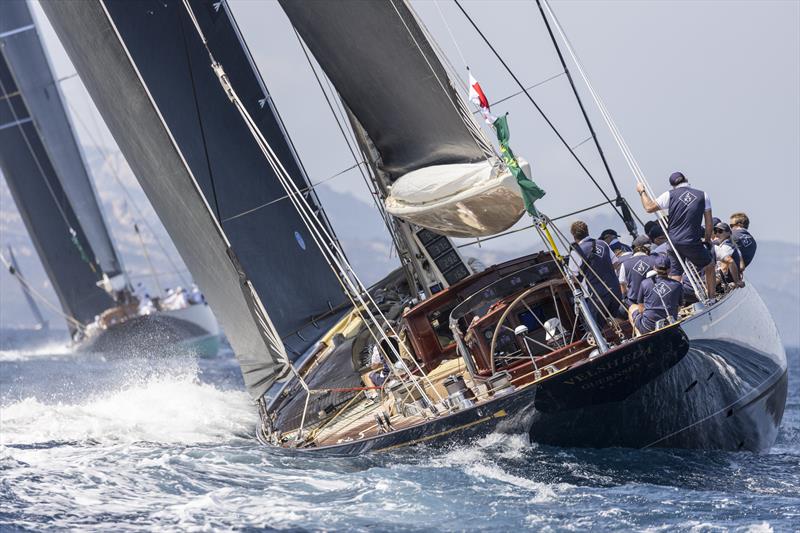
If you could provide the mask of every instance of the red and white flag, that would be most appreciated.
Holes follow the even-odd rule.
[[[480,85],[474,77],[473,77],[471,72],[469,72],[469,98],[472,103],[478,106],[487,123],[492,124],[496,119],[490,113],[490,108],[488,100]]]

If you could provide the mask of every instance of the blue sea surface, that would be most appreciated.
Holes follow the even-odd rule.
[[[800,527],[800,351],[790,350],[789,397],[779,438],[770,452],[762,454],[653,449],[570,449],[530,445],[525,435],[492,435],[471,443],[436,450],[423,447],[348,459],[316,457],[260,446],[253,437],[257,414],[242,386],[240,373],[229,350],[212,359],[185,358],[115,360],[98,355],[69,353],[59,341],[37,349],[0,350],[0,530],[91,529],[119,531],[249,529],[306,530],[506,530],[522,528],[551,530],[746,531],[797,531]]]

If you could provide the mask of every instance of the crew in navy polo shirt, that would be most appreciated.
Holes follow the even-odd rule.
[[[636,184],[644,209],[649,213],[654,213],[660,210],[666,210],[668,214],[667,234],[674,248],[669,250],[670,264],[670,277],[680,281],[684,269],[675,255],[675,250],[684,261],[692,262],[697,269],[705,269],[705,274],[708,294],[710,298],[715,297],[715,271],[713,257],[707,246],[711,243],[713,224],[711,203],[707,193],[690,186],[685,176],[680,172],[674,172],[669,179],[672,189],[664,193],[654,200],[650,198],[642,183]]]

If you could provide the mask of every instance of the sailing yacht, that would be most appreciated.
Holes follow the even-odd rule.
[[[207,304],[186,305],[178,309],[156,309],[146,315],[139,312],[139,302],[110,235],[64,104],[27,2],[0,2],[0,167],[43,266],[59,300],[60,307],[48,302],[48,306],[65,320],[76,349],[109,353],[147,353],[172,345],[184,350],[197,350],[207,355],[216,354],[219,330],[215,318]],[[9,271],[18,278],[29,302],[44,297],[23,279],[11,255],[8,261]]]
[[[529,168],[502,143],[499,155],[474,120],[432,40],[408,3],[402,0],[280,0],[280,4],[303,43],[337,91],[358,154],[403,266],[372,287],[365,287],[344,254],[225,0],[88,0],[81,2],[43,1],[43,7],[106,122],[183,257],[221,321],[240,364],[246,388],[257,405],[261,422],[256,436],[264,443],[305,451],[348,455],[420,444],[441,444],[496,431],[528,433],[533,441],[560,446],[675,447],[764,451],[774,442],[786,399],[786,358],[771,317],[754,288],[748,286],[682,309],[678,320],[666,321],[654,332],[637,336],[626,321],[593,318],[596,299],[575,281],[565,263],[569,245],[551,220],[530,207],[514,183],[530,181]],[[536,214],[532,231],[542,239],[547,249],[478,271],[462,255],[451,237],[492,235],[507,229],[527,210]],[[609,201],[633,232],[637,226],[620,195]]]

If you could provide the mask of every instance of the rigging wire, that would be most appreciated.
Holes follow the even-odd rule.
[[[417,49],[422,56],[431,72],[448,100],[453,106],[467,128],[471,133],[478,146],[482,149],[487,160],[495,156],[494,148],[488,140],[480,127],[475,121],[472,115],[465,106],[462,99],[457,97],[453,98],[452,92],[453,88],[448,79],[447,87],[448,85],[452,91],[448,91],[444,83],[440,78],[434,67],[416,37],[411,30],[406,21],[402,16],[394,0],[389,1]],[[409,8],[410,12],[417,22],[419,19],[414,11]],[[422,31],[425,32],[423,24],[418,23]]]
[[[537,226],[535,223],[523,227],[510,230],[487,237],[477,239],[457,246],[458,248],[462,248],[475,245],[481,246],[480,245],[488,241],[513,234],[529,230]],[[604,201],[585,208],[584,208],[549,219],[552,222],[566,218],[601,207],[608,205],[611,202]]]
[[[643,184],[652,199],[656,197],[647,179],[642,171],[602,100],[590,82],[577,56],[558,19],[546,0],[543,0],[543,4],[551,18],[567,50],[570,55],[612,135],[623,155],[637,182]],[[666,218],[663,212],[660,210],[656,212],[658,221],[676,258],[686,273],[694,291],[702,299],[708,299],[707,288],[696,271],[692,268],[688,268],[683,259],[676,249],[669,235]]]
[[[297,30],[293,28],[300,47],[321,91],[342,135],[354,161],[359,162],[363,162],[365,158],[359,158],[353,146],[359,146],[357,141],[353,138],[351,146],[351,141],[347,134],[347,131],[354,133],[343,125],[345,117],[340,118],[337,114],[331,101],[331,98],[336,99],[335,92],[331,89],[331,97],[329,97],[322,82],[322,76],[327,80],[327,76],[318,74],[308,50]],[[400,244],[394,227],[379,198],[379,193],[367,175],[363,167],[359,166],[359,171],[363,181],[373,200],[374,205],[380,216],[393,242],[395,249],[400,250]]]
[[[490,103],[490,107],[500,104],[525,93],[530,90],[534,89],[551,81],[565,75],[567,73],[562,71],[534,84],[524,88],[521,90],[499,99]],[[477,114],[480,113],[480,109],[473,111],[473,114]]]
[[[434,0],[433,2],[441,19],[444,24],[449,35],[455,47],[464,67],[468,69],[468,64],[461,48],[456,40],[451,28],[444,15],[441,9],[439,0]]]
[[[328,177],[300,190],[303,194],[316,189],[316,187],[334,179],[366,163],[360,161],[355,164],[348,167]],[[237,214],[223,219],[222,222],[227,222],[249,214],[256,211],[274,204],[281,201],[289,198],[289,195],[287,194]]]
[[[332,225],[324,209],[314,188],[304,164],[299,156],[293,140],[287,128],[279,111],[275,105],[272,97],[263,81],[263,78],[250,50],[249,45],[243,37],[241,31],[231,10],[227,1],[221,1],[221,6],[227,15],[230,22],[248,59],[249,64],[264,95],[265,102],[269,107],[282,133],[286,140],[292,156],[300,171],[303,180],[307,187],[311,187],[311,194],[318,209],[318,213],[322,216],[326,225],[333,231]],[[338,242],[338,237],[334,232],[333,237]]]
[[[594,144],[597,150],[605,170],[616,194],[616,204],[621,208],[623,218],[628,230],[632,236],[636,236],[636,227],[632,217],[630,209],[620,192],[597,136],[578,92],[571,74],[556,40],[548,20],[545,15],[541,0],[536,0],[544,22],[560,62],[569,82],[571,88],[590,133],[590,138],[594,140]]]
[[[42,178],[68,230],[71,241],[77,249],[81,257],[88,265],[94,274],[99,276],[97,269],[93,263],[86,254],[84,249],[77,236],[77,233],[70,222],[63,207],[54,191],[40,160],[34,149],[28,136],[24,129],[17,113],[9,98],[5,85],[0,78],[0,89],[8,106],[16,125],[20,132]],[[35,129],[37,122],[33,121]],[[45,151],[48,149],[44,147]]]
[[[0,259],[11,275],[17,279],[24,291],[41,302],[53,312],[57,315],[65,320],[79,331],[83,331],[86,329],[85,325],[72,316],[62,311],[59,307],[54,304],[45,296],[34,289],[29,283],[8,261],[2,253],[0,253]]]
[[[187,272],[187,269],[180,269],[174,261],[171,255],[167,250],[164,244],[125,184],[120,175],[119,170],[110,154],[106,150],[104,146],[94,134],[70,101],[66,100],[68,107],[72,114],[95,147],[99,152],[104,161],[109,162],[110,173],[122,191],[130,205],[132,205],[138,216],[138,219],[143,222],[166,258],[174,272],[178,275],[181,281],[184,285],[188,285],[188,280],[181,272]],[[129,274],[128,277],[134,277]]]
[[[400,356],[388,337],[386,331],[391,331],[398,339],[399,336],[350,265],[335,241],[330,236],[327,228],[319,221],[295,182],[290,177],[287,171],[237,95],[222,67],[214,57],[188,0],[184,0],[183,4],[209,56],[212,68],[228,97],[238,111],[277,177],[282,186],[290,193],[290,199],[330,267],[334,270],[340,283],[350,288],[344,291],[353,302],[357,309],[361,307],[370,318],[364,322],[377,343],[378,339],[370,325],[376,326],[379,334],[399,360]],[[308,393],[309,388],[284,351],[280,351],[287,365]],[[429,397],[417,380],[412,378],[412,384],[432,407]],[[415,359],[415,364],[436,395],[441,397]],[[390,368],[394,371],[403,385],[407,387],[406,383],[390,363]],[[262,306],[263,316],[258,317],[266,322],[270,319]],[[250,285],[256,301],[260,302],[251,283]],[[303,420],[308,403],[307,396]],[[377,313],[371,311],[373,305]],[[302,425],[298,435],[302,434]]]
[[[538,112],[563,145],[564,145],[575,160],[612,207],[618,216],[625,222],[625,218],[620,211],[594,177],[582,161],[570,147],[566,140],[557,129],[550,119],[532,97],[525,87],[513,72],[505,61],[461,4],[459,0],[453,0],[467,19],[508,73],[521,89]]]

